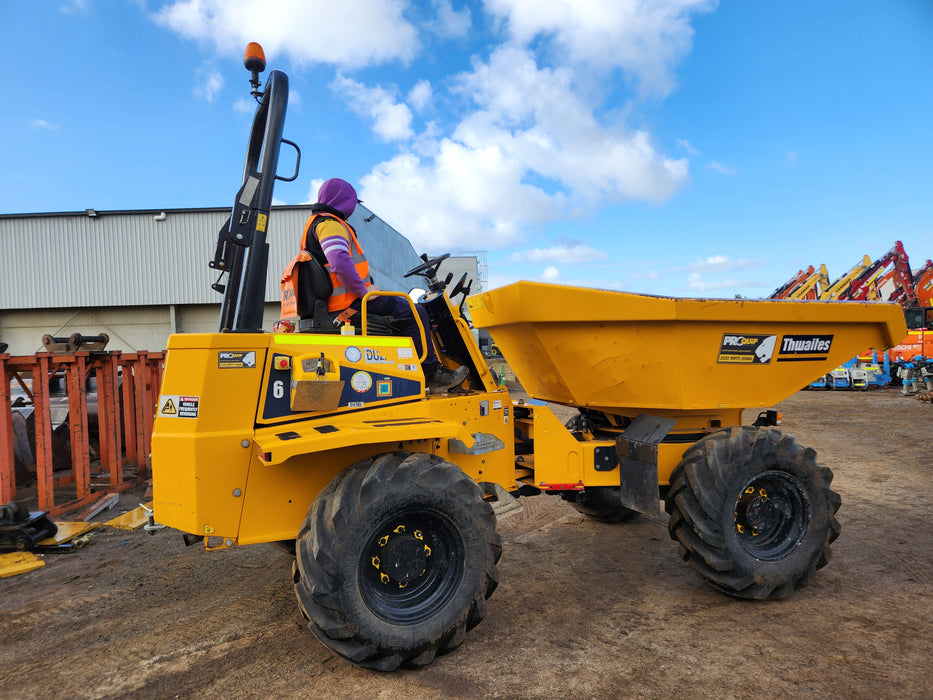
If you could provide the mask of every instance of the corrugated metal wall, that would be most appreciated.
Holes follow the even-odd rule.
[[[27,309],[220,303],[221,296],[209,286],[217,279],[217,272],[207,267],[216,247],[217,233],[229,214],[229,209],[166,210],[162,221],[158,210],[97,212],[95,217],[84,212],[0,216],[0,309]],[[378,287],[407,291],[414,283],[403,278],[404,272],[421,262],[408,240],[360,204],[350,220],[358,232]],[[304,224],[311,212],[308,206],[273,207],[268,234],[270,250],[265,299],[271,303],[279,299],[279,274],[297,251]]]

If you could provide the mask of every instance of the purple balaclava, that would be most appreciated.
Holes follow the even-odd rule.
[[[358,200],[356,191],[349,183],[344,180],[337,178],[332,178],[324,182],[319,189],[318,198],[318,203],[326,205],[344,214],[345,218],[349,218],[355,209]]]

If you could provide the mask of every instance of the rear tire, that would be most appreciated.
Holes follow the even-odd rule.
[[[297,538],[297,560],[294,572],[296,597],[314,635],[331,650],[361,666],[389,672],[402,665],[422,666],[462,643],[466,632],[480,622],[486,613],[486,600],[497,587],[496,564],[502,551],[495,516],[478,485],[456,466],[429,454],[398,452],[365,460],[340,473],[314,500]]]
[[[672,476],[664,509],[670,514],[669,533],[680,544],[679,553],[699,576],[718,589],[738,598],[779,599],[808,584],[815,573],[830,560],[830,544],[837,538],[841,528],[835,517],[842,499],[830,489],[832,471],[817,464],[814,450],[801,447],[795,439],[774,429],[743,426],[711,434],[689,448]]]

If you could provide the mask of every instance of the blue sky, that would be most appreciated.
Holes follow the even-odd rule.
[[[55,0],[27,2],[0,1],[7,96],[0,117],[5,153],[0,181],[0,213],[229,206],[238,186],[253,107],[241,54],[248,40],[262,43],[270,66],[289,74],[291,89],[285,136],[301,146],[303,157],[298,181],[276,185],[276,201],[291,204],[314,201],[318,182],[337,175],[354,183],[366,205],[408,237],[420,252],[487,250],[491,285],[528,279],[678,296],[765,297],[802,267],[825,263],[836,278],[867,255],[876,259],[901,239],[916,270],[933,252],[933,4],[927,0],[603,0],[345,0],[341,4],[296,0]],[[282,171],[292,168],[285,148]]]

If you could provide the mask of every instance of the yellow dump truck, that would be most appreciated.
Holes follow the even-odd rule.
[[[259,100],[243,180],[211,266],[228,274],[218,333],[173,335],[169,344],[152,443],[155,518],[213,549],[273,542],[295,554],[293,577],[299,606],[317,638],[337,653],[362,666],[383,670],[424,665],[457,646],[486,613],[486,601],[495,589],[501,548],[496,517],[536,494],[558,494],[587,516],[616,523],[644,514],[660,518],[662,501],[682,557],[702,578],[729,595],[758,599],[780,598],[805,585],[829,559],[840,499],[830,488],[832,473],[817,464],[815,452],[776,429],[775,403],[868,346],[889,347],[905,335],[903,315],[896,304],[680,299],[522,282],[468,297],[460,284],[450,296],[436,274],[441,258],[427,259],[408,274],[424,276],[428,290],[421,298],[442,361],[470,368],[464,384],[437,395],[429,392],[411,339],[376,333],[391,330],[391,320],[367,317],[365,300],[357,334],[345,335],[319,318],[297,333],[267,333],[260,329],[267,254],[265,237],[280,142],[287,100],[287,76],[274,70],[260,93],[256,57],[247,60]],[[465,301],[474,327],[488,329],[532,401],[515,401],[486,364],[462,310]],[[580,409],[565,426],[547,402]],[[682,349],[684,359],[650,352],[661,345]],[[754,425],[742,425],[743,409],[761,409]]]

